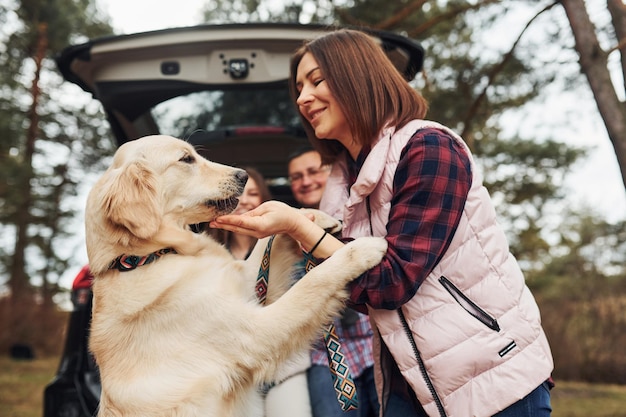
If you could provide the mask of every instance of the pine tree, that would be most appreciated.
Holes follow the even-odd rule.
[[[97,11],[91,0],[29,0],[0,5],[4,22],[1,35],[6,41],[0,53],[0,77],[3,87],[0,91],[0,131],[3,136],[0,146],[1,176],[6,179],[0,187],[0,207],[1,231],[4,238],[1,247],[1,270],[8,296],[3,303],[3,334],[8,335],[0,344],[18,341],[33,343],[36,335],[45,341],[45,324],[34,319],[39,307],[45,313],[40,316],[46,319],[55,308],[54,296],[62,290],[58,285],[58,279],[70,262],[71,251],[60,243],[77,226],[71,222],[76,210],[68,204],[68,199],[76,194],[81,181],[93,166],[93,162],[110,152],[112,145],[102,140],[108,136],[102,127],[104,119],[101,109],[85,102],[61,102],[59,91],[65,87],[54,65],[53,57],[72,40],[107,34],[112,30],[107,22],[96,18]],[[34,330],[40,324],[43,332]]]

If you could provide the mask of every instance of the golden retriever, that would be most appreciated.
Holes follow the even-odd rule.
[[[93,286],[94,302],[90,346],[100,370],[102,387],[98,417],[147,416],[257,417],[264,413],[257,387],[272,379],[280,365],[295,352],[304,350],[342,308],[348,282],[378,263],[387,249],[383,238],[361,238],[350,243],[314,269],[289,289],[291,268],[301,257],[298,243],[280,234],[274,240],[269,282],[268,306],[258,304],[254,287],[267,239],[261,240],[247,261],[236,261],[225,248],[207,235],[191,232],[189,225],[209,221],[234,209],[247,178],[245,171],[205,160],[185,140],[159,135],[137,139],[122,145],[115,154],[112,164],[90,191],[86,208],[86,239],[90,268],[95,278]],[[319,212],[315,216],[318,223],[334,228],[338,224]],[[163,249],[174,250],[161,256],[145,257]],[[119,271],[114,265],[131,263],[129,270]]]

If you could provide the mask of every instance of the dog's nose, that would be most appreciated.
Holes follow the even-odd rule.
[[[235,175],[236,180],[238,185],[243,189],[248,179],[248,175],[246,171],[244,170],[238,170],[236,174]]]

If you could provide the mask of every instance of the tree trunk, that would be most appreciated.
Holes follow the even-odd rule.
[[[584,0],[562,0],[561,3],[565,10],[575,39],[575,47],[580,57],[580,66],[588,81],[615,152],[624,184],[626,189],[626,107],[619,99],[612,83],[608,67],[608,53],[601,48],[596,35],[595,30],[586,9]],[[621,0],[607,0],[607,4],[613,15],[613,23],[617,23],[614,13],[621,11],[621,18],[620,22],[624,22],[624,4],[619,5]],[[624,35],[624,28],[616,29],[616,33]],[[624,50],[623,42],[619,42]]]
[[[608,9],[610,14],[611,14],[613,26],[618,40],[618,44],[616,48],[619,49],[621,59],[622,73],[622,81],[626,80],[626,4],[621,0],[607,0]]]
[[[20,329],[20,309],[32,307],[32,295],[30,289],[29,277],[27,273],[25,255],[29,240],[27,231],[30,221],[30,214],[32,203],[32,192],[31,181],[33,174],[32,162],[35,149],[35,142],[38,135],[38,126],[39,122],[38,111],[38,106],[40,95],[39,83],[43,60],[47,49],[47,27],[46,23],[39,23],[38,28],[37,44],[33,58],[35,65],[35,70],[31,88],[32,103],[27,115],[29,124],[26,134],[26,142],[23,156],[24,174],[21,178],[22,184],[22,198],[17,206],[16,219],[16,235],[14,251],[10,270],[9,285],[11,291],[14,337],[18,339],[24,337]]]

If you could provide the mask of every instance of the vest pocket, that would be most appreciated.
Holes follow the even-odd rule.
[[[441,276],[439,281],[461,307],[471,315],[492,330],[499,332],[500,328],[496,319],[491,316],[477,305],[464,294],[449,280],[445,276]]]

